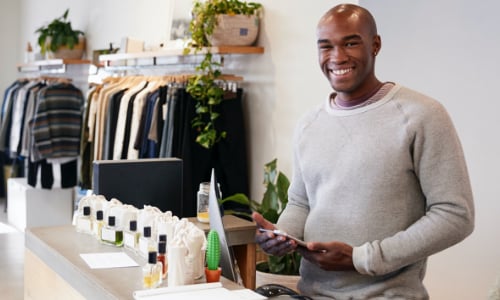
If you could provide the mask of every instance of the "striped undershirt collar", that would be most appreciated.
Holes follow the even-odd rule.
[[[395,85],[395,83],[393,82],[385,82],[373,95],[366,100],[359,104],[352,106],[346,107],[348,106],[341,106],[335,101],[336,93],[332,93],[330,97],[330,104],[332,109],[337,110],[351,110],[366,106],[374,103],[378,101],[384,97]]]

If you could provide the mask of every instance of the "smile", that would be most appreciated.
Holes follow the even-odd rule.
[[[344,69],[332,70],[331,71],[334,75],[339,76],[344,75],[352,71],[354,69],[350,68],[346,68],[348,69]]]

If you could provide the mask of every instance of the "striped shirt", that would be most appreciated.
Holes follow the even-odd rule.
[[[60,84],[52,85],[40,91],[38,95],[38,102],[34,118],[32,124],[32,131],[34,139],[34,145],[37,149],[43,158],[52,158],[75,157],[79,155],[80,136],[81,130],[82,106],[84,99],[81,91],[71,84],[62,83]]]

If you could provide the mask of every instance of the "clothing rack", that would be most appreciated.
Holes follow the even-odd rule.
[[[2,161],[3,165],[11,165],[15,176],[9,177],[27,177],[27,183],[36,188],[39,166],[42,170],[40,178],[42,188],[51,189],[54,183],[52,164],[57,164],[66,170],[62,173],[60,187],[71,187],[77,184],[77,164],[80,126],[81,122],[81,107],[83,103],[83,94],[81,90],[72,84],[72,78],[54,76],[40,75],[36,77],[18,78],[6,89],[2,106],[2,113],[0,131]],[[64,113],[60,112],[64,109]]]
[[[93,82],[89,83],[89,87],[101,86],[108,84],[115,84],[128,79],[134,79],[150,81],[156,82],[167,85],[176,84],[184,85],[196,74],[178,74],[156,75],[144,75],[137,74],[133,75],[126,75],[110,76],[103,78],[101,83]],[[224,90],[236,92],[236,89],[239,87],[240,83],[244,81],[244,77],[231,74],[221,74],[215,83],[218,83]]]

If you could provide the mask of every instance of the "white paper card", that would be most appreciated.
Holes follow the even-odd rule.
[[[123,252],[107,252],[105,253],[89,253],[79,254],[82,258],[87,264],[91,269],[116,268],[128,267],[132,267],[139,266],[136,262],[125,253]]]
[[[139,300],[160,300],[164,299],[175,300],[222,300],[220,299],[229,300],[254,300],[267,299],[267,298],[248,289],[232,290],[225,289],[219,281],[215,283],[209,283],[160,288],[155,289],[135,291],[133,295],[134,299]]]
[[[268,299],[268,298],[249,289],[240,289],[238,290],[231,290],[231,292],[232,294],[237,296],[238,299],[247,300],[253,300]]]

